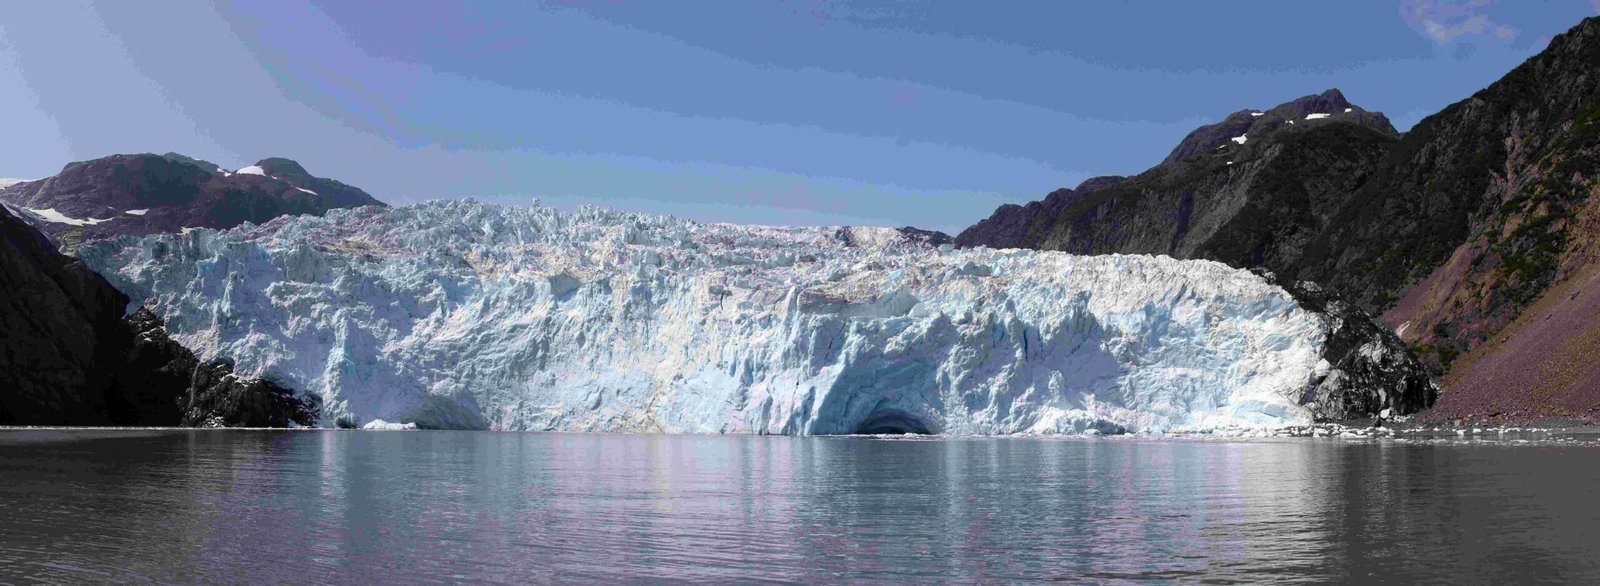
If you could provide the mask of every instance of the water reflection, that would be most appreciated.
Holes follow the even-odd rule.
[[[603,581],[654,579],[722,581],[760,577],[782,581],[827,582],[865,578],[888,581],[1135,580],[1322,582],[1593,582],[1600,574],[1600,548],[1592,539],[1600,520],[1600,449],[1580,447],[1481,445],[1417,445],[1317,440],[1222,442],[1117,439],[888,441],[844,438],[588,435],[467,432],[3,432],[0,442],[0,580],[236,582],[456,582]]]

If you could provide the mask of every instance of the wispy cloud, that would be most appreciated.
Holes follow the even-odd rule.
[[[1482,39],[1504,41],[1514,39],[1521,31],[1511,25],[1495,21],[1481,10],[1493,4],[1493,0],[1402,0],[1401,7],[1402,17],[1408,24],[1435,43],[1441,45],[1461,41]]]

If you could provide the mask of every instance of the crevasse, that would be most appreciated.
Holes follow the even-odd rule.
[[[392,209],[371,207],[275,220],[264,225],[105,241],[84,245],[77,254],[134,299],[164,317],[171,335],[205,359],[230,358],[242,374],[267,377],[322,398],[324,426],[345,415],[362,424],[383,419],[435,427],[533,430],[815,434],[900,432],[981,434],[1152,431],[1307,424],[1313,419],[1301,400],[1330,367],[1318,354],[1326,331],[1322,316],[1302,309],[1288,293],[1256,276],[1215,262],[1123,255],[1085,257],[1049,252],[934,247],[887,228],[788,228],[710,224],[595,208],[570,211],[450,200]]]

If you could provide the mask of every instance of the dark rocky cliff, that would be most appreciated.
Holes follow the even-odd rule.
[[[201,364],[189,350],[168,338],[160,320],[144,309],[125,319],[128,299],[80,262],[57,252],[50,241],[7,210],[0,207],[0,290],[7,291],[0,303],[0,425],[127,425],[150,426],[193,425],[277,426],[315,424],[317,404],[297,398],[292,391],[266,381],[236,378],[226,363]]]

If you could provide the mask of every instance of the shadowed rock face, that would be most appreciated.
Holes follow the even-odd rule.
[[[126,425],[159,426],[212,424],[261,426],[310,425],[316,422],[316,405],[296,399],[293,393],[269,382],[235,378],[227,364],[200,364],[188,349],[168,338],[161,321],[145,309],[123,319],[128,299],[80,262],[58,253],[46,238],[6,210],[0,209],[0,288],[7,292],[0,300],[0,372],[0,425]]]
[[[0,289],[6,293],[0,299],[0,378],[0,424],[59,423],[107,424],[128,422],[129,413],[108,394],[130,339],[120,319],[128,300],[79,261],[59,254],[43,236],[6,211],[0,209]]]
[[[114,156],[68,164],[59,174],[39,180],[22,182],[0,189],[0,200],[17,208],[54,211],[28,215],[29,223],[69,249],[85,241],[115,236],[173,232],[196,227],[226,229],[245,222],[262,223],[280,215],[321,214],[331,209],[383,204],[361,190],[333,180],[313,177],[296,162],[279,158],[263,159],[247,172],[230,172],[204,161],[172,153],[164,155],[143,154]]]
[[[1577,361],[1567,366],[1545,363],[1540,352],[1518,350],[1536,336],[1500,337],[1537,300],[1545,315],[1579,315],[1558,307],[1583,297],[1551,298],[1548,292],[1591,270],[1600,252],[1600,142],[1600,22],[1592,17],[1551,41],[1547,48],[1490,86],[1424,120],[1398,138],[1378,116],[1346,103],[1335,91],[1303,98],[1253,116],[1248,109],[1192,133],[1163,163],[1135,177],[1051,208],[1045,202],[1003,208],[956,237],[961,246],[1022,247],[1087,253],[1140,252],[1219,260],[1238,267],[1263,267],[1289,280],[1318,282],[1361,309],[1381,316],[1445,382],[1442,401],[1456,415],[1515,411],[1529,417],[1590,412],[1593,403],[1577,389],[1600,388],[1600,374]],[[1539,365],[1540,376],[1490,390],[1474,382],[1491,372],[1478,365],[1473,376],[1458,375],[1453,368],[1459,359],[1472,364]],[[1474,399],[1457,405],[1450,397],[1454,388],[1471,389]],[[1328,117],[1305,120],[1312,109],[1339,109]],[[1493,339],[1492,349],[1477,351]]]

